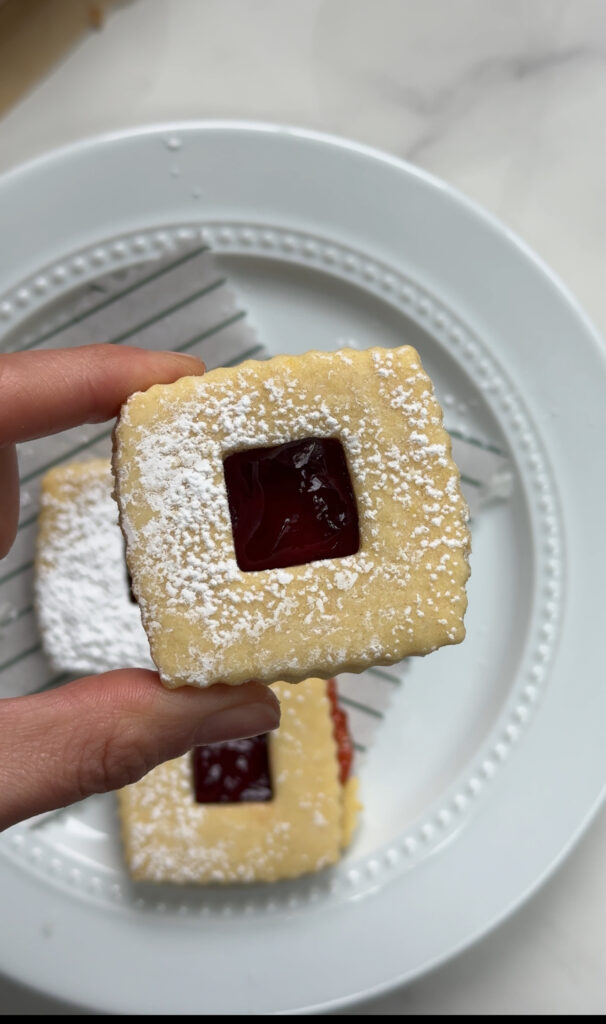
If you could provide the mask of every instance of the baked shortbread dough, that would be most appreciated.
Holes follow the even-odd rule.
[[[308,679],[295,689],[282,681],[272,686],[283,705],[280,728],[268,736],[273,798],[265,802],[200,804],[195,800],[191,752],[154,769],[140,781],[119,791],[118,796],[126,863],[135,881],[189,883],[272,881],[314,872],[335,863],[352,837],[358,811],[357,780],[350,776],[342,786],[326,680]]]
[[[35,605],[43,647],[56,671],[93,673],[120,667],[154,667],[138,607],[130,598],[123,539],[112,494],[113,483],[110,459],[93,459],[59,466],[48,471],[42,479],[34,578]]]
[[[342,351],[250,361],[133,395],[122,408],[114,436],[115,493],[126,543],[128,564],[154,660],[165,686],[208,685],[220,680],[236,685],[248,679],[298,681],[394,663],[409,655],[421,655],[463,640],[469,546],[468,513],[434,389],[413,347]],[[288,564],[288,549],[274,568],[240,568],[235,545],[235,519],[259,518],[254,540],[278,549],[282,541],[274,519],[282,494],[275,482],[271,498],[259,493],[267,462],[243,466],[250,488],[235,511],[225,482],[230,457],[237,453],[271,460],[275,452],[290,465],[275,470],[289,474],[286,501],[292,501],[293,473],[300,462],[327,467],[340,454],[319,449],[328,442],[340,449],[357,508],[357,524],[351,523],[344,555],[320,557],[302,564]],[[345,514],[347,482],[327,480],[333,469],[305,473],[305,502],[316,501],[328,548]],[[298,517],[289,505],[288,531]],[[316,445],[311,455],[293,442]]]

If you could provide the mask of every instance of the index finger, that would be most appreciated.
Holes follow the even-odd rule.
[[[204,374],[204,365],[198,358],[178,353],[153,351],[132,347],[101,344],[65,349],[56,349],[0,355],[0,445],[30,440],[84,423],[99,422],[113,418],[129,395],[158,383],[171,383],[183,376]]]

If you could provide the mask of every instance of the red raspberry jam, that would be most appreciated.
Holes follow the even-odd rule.
[[[268,750],[267,734],[254,737],[196,747],[193,751],[194,790],[196,801],[201,804],[218,803],[263,802],[271,800],[273,796]]]
[[[348,718],[346,713],[339,704],[337,687],[335,678],[327,682],[327,694],[331,707],[334,735],[337,746],[337,755],[340,771],[340,781],[343,786],[350,775],[354,751],[353,743],[349,729]]]
[[[224,460],[224,470],[237,562],[241,571],[255,571],[294,566],[317,560],[344,557],[359,551],[359,532],[357,508],[344,450],[338,439],[312,437],[276,446],[252,449],[234,453]]]

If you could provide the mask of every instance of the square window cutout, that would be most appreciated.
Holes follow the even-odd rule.
[[[228,456],[223,463],[237,561],[240,569],[248,571],[294,566],[328,558],[338,558],[357,553],[359,546],[359,535],[357,507],[343,447],[337,438],[307,438],[278,446],[245,450]]]
[[[255,802],[264,802],[272,799],[273,793],[267,734],[195,747],[192,752],[193,789],[197,803],[205,804]]]
[[[405,346],[397,349],[341,350],[333,353],[311,352],[219,369],[133,395],[123,407],[115,432],[114,459],[115,491],[127,544],[127,558],[153,655],[165,686],[208,685],[220,681],[237,684],[251,678],[296,682],[399,661],[463,639],[469,545],[468,514],[442,413],[416,350]],[[306,479],[296,513],[306,525],[317,514],[310,541],[289,537],[299,484]],[[333,523],[343,511],[349,526],[336,532],[337,547],[329,551]],[[231,466],[245,485],[235,498],[231,489]],[[323,465],[323,472],[314,474],[296,463],[309,457],[308,466]],[[357,539],[347,486],[354,493]],[[323,496],[315,506],[313,493]]]

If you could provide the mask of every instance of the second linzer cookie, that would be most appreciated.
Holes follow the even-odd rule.
[[[413,347],[342,351],[251,361],[134,394],[123,406],[114,436],[113,472],[129,568],[155,664],[165,686],[238,684],[250,679],[297,682],[310,677],[326,678],[426,653],[463,640],[469,546],[468,513],[434,389]]]
[[[307,679],[294,689],[284,682],[272,684],[282,706],[282,722],[274,734],[198,747],[181,757],[156,767],[138,782],[119,791],[118,795],[126,864],[134,881],[184,883],[270,882],[315,872],[337,863],[352,837],[361,808],[357,795],[357,778],[350,772],[353,750],[344,713],[340,708],[335,680]]]

